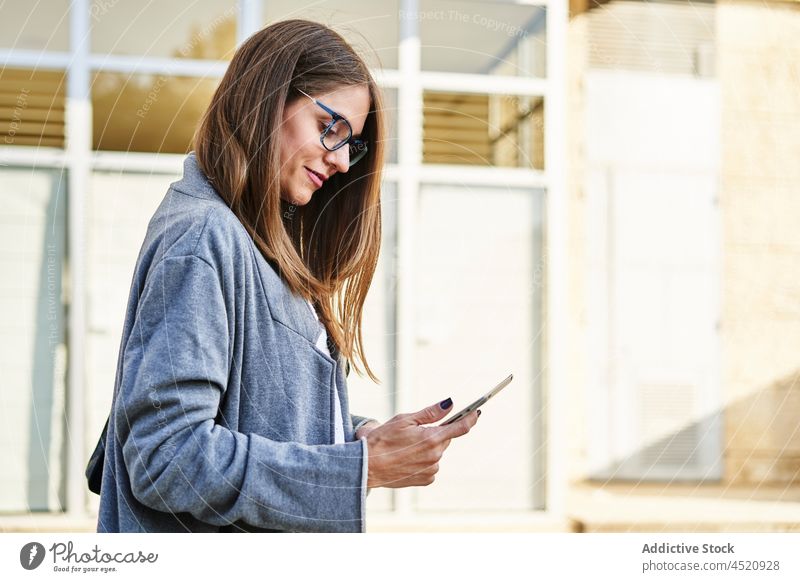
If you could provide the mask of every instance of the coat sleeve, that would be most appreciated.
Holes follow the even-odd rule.
[[[246,434],[231,430],[215,422],[229,373],[229,333],[227,313],[219,275],[213,266],[198,256],[166,257],[151,269],[139,300],[133,329],[124,351],[123,378],[115,406],[115,423],[133,495],[141,503],[155,510],[172,513],[187,512],[199,520],[215,525],[227,525],[241,520],[256,527],[290,531],[365,532],[365,516],[368,451],[366,439],[328,445],[306,445],[301,443],[273,441],[258,434]]]
[[[365,417],[351,414],[351,418],[354,430],[356,433],[360,427],[368,422],[374,421],[375,422],[380,422],[375,419],[369,417]]]

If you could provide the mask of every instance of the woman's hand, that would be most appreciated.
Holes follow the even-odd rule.
[[[435,404],[415,413],[397,415],[382,425],[370,427],[366,436],[368,448],[368,488],[382,487],[397,488],[412,486],[428,485],[432,483],[439,468],[439,462],[444,451],[449,446],[451,439],[464,435],[475,425],[479,416],[478,412],[473,412],[455,423],[442,427],[437,426],[427,427],[420,425],[434,423],[448,414],[449,408],[443,409],[440,404]],[[367,423],[363,428],[373,423]]]

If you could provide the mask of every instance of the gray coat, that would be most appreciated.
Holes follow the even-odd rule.
[[[178,532],[257,531],[364,532],[368,460],[366,439],[354,440],[355,429],[370,419],[350,415],[342,358],[335,349],[330,358],[314,345],[322,329],[306,301],[291,292],[256,248],[246,230],[200,171],[193,153],[185,159],[183,179],[173,183],[150,222],[135,268],[121,340],[108,433],[97,532]],[[334,444],[334,378],[337,383],[346,443]]]

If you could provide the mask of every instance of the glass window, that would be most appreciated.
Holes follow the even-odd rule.
[[[96,171],[92,174],[86,204],[87,245],[86,262],[87,318],[86,357],[86,379],[88,412],[87,423],[89,427],[85,453],[88,457],[93,450],[110,410],[122,329],[135,263],[146,233],[148,222],[164,197],[170,184],[180,178],[180,173],[162,174]],[[95,509],[99,504],[99,497],[93,495],[89,498]]]
[[[378,0],[367,2],[356,0],[325,0],[304,6],[299,5],[295,0],[264,0],[263,12],[267,25],[280,20],[299,18],[317,21],[329,26],[344,36],[362,56],[370,67],[379,67],[385,69],[396,69],[398,65],[398,49],[399,39],[398,18],[399,4],[398,0]]]
[[[382,222],[382,245],[376,272],[365,303],[363,336],[367,359],[381,383],[376,385],[366,376],[361,378],[354,371],[346,378],[351,412],[363,416],[370,416],[384,422],[393,416],[394,378],[396,363],[395,358],[395,301],[397,274],[396,270],[397,190],[395,183],[384,183],[381,198]],[[392,489],[378,488],[370,492],[369,507],[374,510],[390,510],[392,506]]]
[[[425,92],[423,96],[423,163],[430,163],[514,167],[544,169],[544,103],[541,97],[432,92]]]
[[[69,51],[69,25],[70,21],[69,12],[70,0],[50,0],[34,2],[27,0],[4,0],[1,5],[2,15],[0,19],[0,47],[11,49],[26,50]]]
[[[190,3],[176,2],[149,2],[94,0],[90,9],[91,17],[92,53],[127,55],[144,55],[150,57],[166,57],[219,60],[227,60],[231,58],[236,46],[237,4],[229,0],[194,0]]]
[[[4,68],[0,72],[0,146],[20,146],[63,147],[65,136],[65,100],[66,84],[64,72],[57,72]]]
[[[451,396],[458,411],[513,372],[514,380],[486,406],[477,429],[461,441],[456,439],[447,450],[434,486],[415,490],[416,507],[426,510],[489,509],[500,510],[533,509],[535,487],[541,487],[543,475],[536,473],[535,453],[543,441],[539,400],[542,340],[543,253],[542,248],[543,192],[508,188],[422,184],[415,227],[414,274],[415,364],[411,398],[414,410]]]
[[[66,171],[0,167],[0,206],[0,263],[4,272],[0,282],[0,360],[3,421],[0,425],[0,456],[3,460],[3,469],[0,473],[0,511],[61,511],[64,505],[64,417],[66,354],[65,345],[65,313],[62,290],[66,227]]]
[[[502,2],[485,2],[454,0],[421,0],[417,14],[401,14],[400,18],[417,18],[419,22],[423,70],[481,74],[498,74],[516,76],[545,77],[545,65],[546,45],[545,32],[546,20],[544,7]]]
[[[92,85],[93,127],[93,148],[102,150],[171,153],[185,153],[189,151],[196,126],[209,104],[219,80],[158,75],[134,75],[114,73],[97,73]]]

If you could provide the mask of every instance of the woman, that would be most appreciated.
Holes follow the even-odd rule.
[[[301,531],[364,532],[367,489],[429,485],[451,439],[467,433],[477,420],[477,413],[446,427],[425,427],[448,414],[450,399],[412,414],[399,414],[386,423],[350,415],[343,365],[359,358],[370,378],[375,379],[364,357],[361,329],[362,306],[375,270],[380,244],[380,188],[384,135],[380,92],[364,63],[338,34],[317,23],[294,20],[277,23],[255,34],[238,49],[196,133],[194,151],[185,160],[183,178],[172,185],[152,219],[135,268],[121,344],[102,478],[98,531]]]

